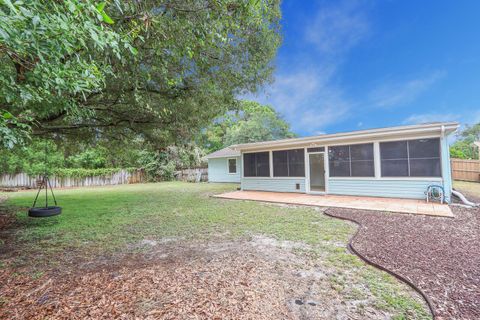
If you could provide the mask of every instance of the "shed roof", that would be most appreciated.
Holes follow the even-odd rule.
[[[215,158],[234,157],[240,156],[240,151],[234,150],[228,147],[222,149],[209,154],[204,158],[208,159]]]

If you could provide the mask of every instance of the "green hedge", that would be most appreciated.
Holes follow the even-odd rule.
[[[94,176],[105,176],[114,174],[119,172],[125,170],[131,173],[137,170],[137,168],[104,168],[94,169],[72,168],[61,168],[52,170],[52,175],[59,177],[63,177],[82,178]]]

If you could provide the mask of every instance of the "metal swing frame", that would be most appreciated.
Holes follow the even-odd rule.
[[[45,167],[44,174],[42,175],[41,180],[37,180],[39,183],[38,190],[34,201],[32,207],[28,211],[28,215],[31,217],[49,217],[60,214],[63,208],[57,206],[57,202],[50,180],[48,176],[47,164],[47,146],[45,143],[45,161],[44,159]],[[45,207],[36,207],[37,202],[39,198],[42,188],[45,188]],[[49,206],[48,199],[48,191],[49,187],[55,206]]]
[[[35,208],[35,206],[41,191],[44,186],[45,186],[45,208],[48,208],[48,189],[49,187],[54,201],[55,206],[57,206],[57,202],[55,196],[53,192],[53,189],[50,182],[49,178],[47,174],[44,174],[42,178],[42,182],[39,188],[32,206],[32,208]]]

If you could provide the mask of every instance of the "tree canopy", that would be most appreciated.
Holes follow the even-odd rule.
[[[41,128],[42,124],[56,119],[62,114],[70,121],[88,116],[80,107],[80,102],[85,100],[89,94],[103,87],[107,75],[111,73],[108,60],[95,56],[95,52],[107,51],[119,57],[123,46],[132,49],[127,38],[123,38],[101,21],[110,21],[108,16],[104,11],[105,4],[94,5],[87,1],[83,2],[71,0],[59,1],[31,1],[27,3],[3,1],[0,10],[0,106],[2,110],[0,123],[4,145],[11,147],[27,134],[30,127],[36,129]]]
[[[480,141],[480,123],[470,126],[468,126],[457,135],[457,139],[454,144],[450,148],[450,154],[452,158],[467,159],[478,159],[479,155],[478,147],[474,145],[474,142]]]
[[[163,148],[177,141],[186,141],[218,115],[235,106],[237,95],[253,91],[271,79],[273,59],[280,41],[279,29],[280,9],[278,0],[204,0],[138,1],[134,0],[103,2],[73,0],[55,1],[34,0],[26,2],[4,0],[0,5],[0,131],[3,146],[12,147],[30,134],[83,140],[143,138]]]
[[[262,105],[257,102],[251,101],[241,101],[239,109],[235,112],[228,112],[217,120],[204,131],[202,144],[210,152],[235,144],[291,138],[297,136],[290,130],[290,126],[271,106]]]

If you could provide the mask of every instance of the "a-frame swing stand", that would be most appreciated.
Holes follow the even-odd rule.
[[[51,186],[50,181],[46,174],[42,176],[42,177],[36,197],[32,206],[28,211],[28,215],[31,217],[48,217],[58,215],[62,212],[62,207],[57,206],[57,202]],[[45,207],[35,207],[40,194],[43,188],[45,188]],[[48,191],[49,187],[54,201],[55,206],[48,206]]]

